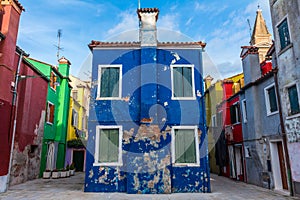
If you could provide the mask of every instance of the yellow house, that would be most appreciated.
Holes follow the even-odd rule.
[[[90,86],[90,82],[80,80],[80,79],[74,76],[70,75],[72,89],[70,99],[69,117],[68,124],[67,146],[66,161],[66,165],[69,164],[74,163],[75,167],[77,171],[84,171],[85,161],[85,148],[88,135],[87,124],[88,120],[89,106]]]
[[[216,165],[215,150],[216,138],[214,138],[214,133],[216,133],[217,129],[217,127],[221,127],[217,124],[220,123],[221,119],[217,120],[217,115],[216,106],[222,102],[223,98],[223,82],[222,80],[218,80],[214,83],[212,84],[213,79],[209,74],[205,79],[205,92],[206,114],[206,118],[208,130],[208,145],[210,164],[210,169],[212,173],[219,173],[219,166]],[[233,92],[233,94],[238,92],[244,85],[244,80],[243,82],[244,77],[243,73],[241,73],[225,79],[228,80],[232,80],[234,83],[232,88]],[[215,134],[218,135],[220,134]]]

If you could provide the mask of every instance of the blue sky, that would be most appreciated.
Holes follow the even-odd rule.
[[[108,41],[137,41],[138,18],[136,12],[138,4],[138,0],[129,0],[125,1],[115,0],[110,1],[98,0],[39,0],[31,1],[19,0],[24,7],[26,11],[22,13],[18,38],[18,45],[28,53],[33,58],[55,65],[57,63],[56,55],[57,33],[58,29],[62,29],[61,45],[63,49],[60,54],[70,60],[72,64],[71,69],[71,74],[84,78],[89,73],[91,53],[87,45],[91,40]],[[211,73],[217,79],[224,78],[242,72],[240,56],[241,46],[248,45],[250,40],[249,27],[247,21],[248,18],[253,28],[258,3],[263,11],[263,15],[265,19],[270,32],[272,33],[269,6],[267,0],[174,0],[141,0],[141,8],[148,7],[156,7],[160,9],[159,17],[157,26],[159,31],[158,36],[159,41],[203,41],[207,43],[204,63],[205,65],[204,71],[206,75]]]

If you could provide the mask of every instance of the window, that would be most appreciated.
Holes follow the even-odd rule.
[[[55,108],[54,104],[53,104],[49,102],[47,102],[47,108],[46,121],[47,123],[52,124],[54,123],[54,114]]]
[[[290,37],[288,25],[287,19],[284,19],[278,26],[279,37],[281,46],[281,49],[283,49],[288,46],[291,42],[290,41]]]
[[[72,118],[71,125],[73,125],[73,126],[78,128],[78,115],[77,111],[73,109],[72,112]]]
[[[223,111],[219,111],[217,114],[217,127],[222,128],[223,128]]]
[[[57,82],[56,84],[57,80],[57,77],[54,72],[51,72],[50,77],[50,87],[55,90],[56,90]]]
[[[247,123],[247,112],[246,99],[242,100],[242,106],[243,120],[244,123]]]
[[[102,165],[103,166],[121,166],[122,164],[122,127],[120,126],[97,126],[96,131],[95,161],[94,165],[98,166]]]
[[[300,112],[299,99],[298,94],[297,87],[298,86],[294,85],[288,88],[288,92],[290,107],[290,114],[292,115],[296,114]]]
[[[98,91],[97,98],[104,99],[120,99],[121,97],[121,83],[122,69],[121,65],[102,65],[104,66],[99,66],[99,70],[98,79],[99,77]]]
[[[78,99],[78,92],[77,91],[73,91],[72,94],[73,99],[76,100]]]
[[[172,99],[187,99],[187,100],[191,99],[195,99],[194,72],[194,66],[192,65],[173,65],[171,66],[172,90]]]
[[[172,132],[172,162],[176,165],[195,165],[199,166],[200,164],[199,157],[198,138],[197,127],[193,126],[188,126],[184,127],[173,127]]]
[[[278,107],[276,93],[275,89],[275,85],[273,84],[269,86],[264,89],[265,91],[265,98],[267,113],[268,116],[274,114],[278,112]]]
[[[216,115],[212,115],[212,122],[211,126],[213,127],[217,127]]]
[[[230,105],[230,110],[231,124],[235,124],[240,123],[240,107],[238,102],[234,103],[231,107]]]

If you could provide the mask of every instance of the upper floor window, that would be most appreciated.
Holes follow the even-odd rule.
[[[275,85],[273,84],[269,86],[264,89],[265,91],[265,98],[267,113],[268,116],[274,114],[278,112],[278,106],[276,94],[275,87]]]
[[[55,90],[56,90],[57,82],[57,77],[54,72],[51,72],[50,77],[50,87],[54,89]]]
[[[217,127],[217,122],[216,115],[212,115],[212,119],[211,126],[213,127]]]
[[[72,118],[71,125],[73,125],[73,126],[78,128],[78,112],[77,111],[73,109],[72,112]]]
[[[216,119],[217,123],[217,127],[219,128],[223,128],[223,111],[219,111],[217,114],[217,121]]]
[[[98,89],[97,98],[102,99],[120,99],[121,97],[121,86],[122,66],[120,65],[100,65],[98,70]]]
[[[172,162],[178,165],[200,165],[199,156],[198,140],[197,127],[193,126],[183,126],[179,127],[173,127],[172,132]]]
[[[246,123],[247,121],[247,110],[246,99],[245,99],[243,100],[242,101],[242,108],[243,118],[243,122]]]
[[[194,66],[192,65],[173,65],[171,66],[172,90],[172,99],[187,99],[185,100],[195,99],[195,93],[194,74]]]
[[[298,92],[296,84],[288,88],[288,92],[290,107],[290,114],[293,115],[299,113],[300,113],[299,99]]]
[[[279,37],[280,41],[281,49],[283,49],[289,45],[291,43],[290,38],[289,30],[288,25],[287,18],[285,19],[279,24],[277,28],[278,28]]]
[[[74,100],[78,100],[78,92],[77,91],[73,91],[72,94],[72,96]]]
[[[46,116],[46,122],[50,124],[54,124],[54,116],[55,108],[54,104],[53,104],[49,102],[47,102],[47,109],[46,113],[47,111]]]
[[[96,134],[95,159],[94,165],[113,166],[118,166],[122,165],[122,127],[120,126],[97,126]]]
[[[240,107],[238,102],[234,103],[231,107],[230,105],[230,110],[231,124],[235,124],[240,122]]]

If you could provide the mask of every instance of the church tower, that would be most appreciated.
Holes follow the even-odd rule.
[[[265,60],[265,56],[272,44],[272,36],[269,32],[262,14],[262,11],[259,7],[256,13],[256,18],[254,26],[250,43],[252,45],[259,48],[258,53],[259,51],[259,61],[261,62]]]

